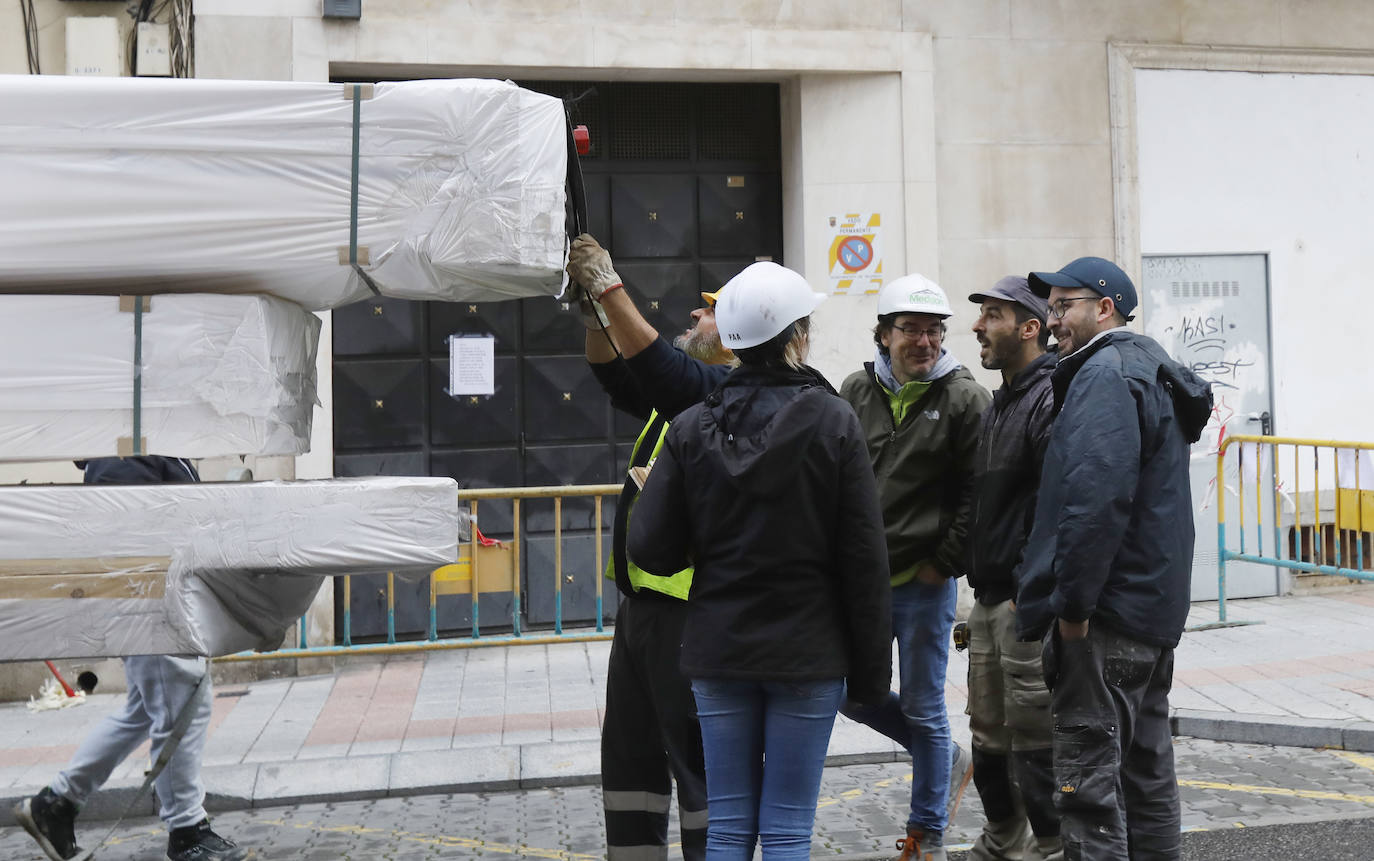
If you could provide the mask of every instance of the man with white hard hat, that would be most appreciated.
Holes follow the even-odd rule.
[[[944,346],[946,319],[953,314],[944,291],[932,280],[914,273],[886,284],[879,295],[874,360],[846,379],[840,393],[853,407],[863,427],[880,494],[892,586],[892,627],[899,651],[900,695],[892,692],[879,708],[847,703],[843,713],[898,741],[913,758],[911,805],[905,837],[897,842],[900,861],[944,861],[943,833],[969,780],[970,758],[951,739],[944,695],[948,651],[956,604],[956,579],[965,572],[965,540],[971,512],[973,467],[981,414],[991,401],[990,395]]]

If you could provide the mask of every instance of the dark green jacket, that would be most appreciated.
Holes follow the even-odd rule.
[[[907,410],[900,425],[894,419],[889,393],[875,377],[872,363],[865,363],[864,369],[846,378],[840,395],[852,405],[863,427],[877,482],[883,514],[893,586],[912,581],[918,563],[929,561],[949,577],[965,574],[965,543],[971,511],[974,464],[981,416],[992,397],[963,366],[933,382],[920,400]]]

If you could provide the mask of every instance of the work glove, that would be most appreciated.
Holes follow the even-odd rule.
[[[581,234],[572,242],[567,271],[572,280],[580,285],[590,299],[597,301],[608,291],[623,287],[623,282],[613,268],[609,253],[589,234]]]
[[[610,324],[600,304],[591,298],[583,287],[575,280],[570,280],[565,298],[569,305],[575,305],[586,329],[593,332],[603,330]]]

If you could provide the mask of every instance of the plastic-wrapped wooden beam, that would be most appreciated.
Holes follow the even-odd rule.
[[[321,481],[0,487],[0,661],[162,654],[220,655],[279,644],[285,632],[307,608],[326,575],[390,571],[414,579],[457,561],[461,522],[456,481],[445,478],[380,477]]]
[[[484,301],[558,294],[564,281],[567,118],[561,101],[496,80],[429,80],[361,85],[184,79],[0,75],[0,293],[268,293],[320,311],[379,294],[419,300]]]

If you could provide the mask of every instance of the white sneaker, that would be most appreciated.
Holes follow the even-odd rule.
[[[964,794],[972,777],[972,754],[956,743],[950,742],[953,749],[949,789],[947,803],[947,824],[952,824]]]

